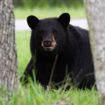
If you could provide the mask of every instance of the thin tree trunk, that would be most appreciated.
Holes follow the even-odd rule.
[[[85,4],[86,8],[87,17],[89,25],[90,33],[91,44],[93,49],[94,60],[95,66],[96,82],[99,93],[99,105],[105,105],[105,0],[85,0]]]
[[[13,91],[16,85],[15,86],[16,82],[16,74],[17,64],[16,55],[16,51],[15,46],[16,48],[15,41],[15,21],[13,13],[13,4],[12,0],[0,0],[0,89],[3,88],[7,89],[9,91],[7,92]],[[2,95],[4,94],[0,94],[0,96]],[[8,96],[7,97],[8,99]]]

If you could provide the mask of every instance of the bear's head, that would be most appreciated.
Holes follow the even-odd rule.
[[[68,27],[70,20],[70,15],[68,13],[64,13],[62,14],[57,18],[48,18],[39,20],[38,18],[32,15],[27,17],[27,22],[32,31],[31,40],[30,42],[31,52],[33,55],[35,52],[35,50],[41,53],[46,54],[57,54],[59,53],[64,49],[67,36],[66,34],[67,32]]]

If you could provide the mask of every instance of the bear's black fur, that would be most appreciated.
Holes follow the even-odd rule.
[[[51,75],[51,71],[55,58],[56,54],[58,57],[54,72],[52,79],[52,82],[57,83],[59,83],[65,79],[66,74],[70,76],[74,85],[75,86],[79,88],[90,88],[94,85],[95,81],[94,74],[94,69],[92,56],[89,39],[88,31],[84,29],[74,26],[69,24],[70,20],[70,15],[67,13],[63,13],[57,18],[48,18],[40,20],[36,17],[34,16],[30,16],[27,18],[27,22],[32,31],[31,36],[30,44],[30,48],[32,56],[30,61],[21,79],[24,81],[27,81],[29,75],[30,76],[33,78],[33,73],[35,74],[36,78],[42,85],[47,86]],[[33,69],[34,67],[34,71]]]

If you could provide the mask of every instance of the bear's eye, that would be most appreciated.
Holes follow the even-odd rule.
[[[38,31],[37,34],[40,35],[44,34],[44,31],[40,30],[42,31]]]
[[[37,37],[42,37],[43,36],[45,32],[41,30],[42,31],[37,31],[36,34]]]

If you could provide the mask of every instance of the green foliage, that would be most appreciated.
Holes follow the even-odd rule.
[[[18,6],[23,7],[33,8],[37,6],[41,7],[44,6],[48,6],[52,7],[59,6],[68,6],[66,7],[72,6],[76,6],[74,7],[78,6],[83,5],[83,0],[26,0],[28,1],[24,0],[14,0],[14,4],[16,7],[20,7]]]

